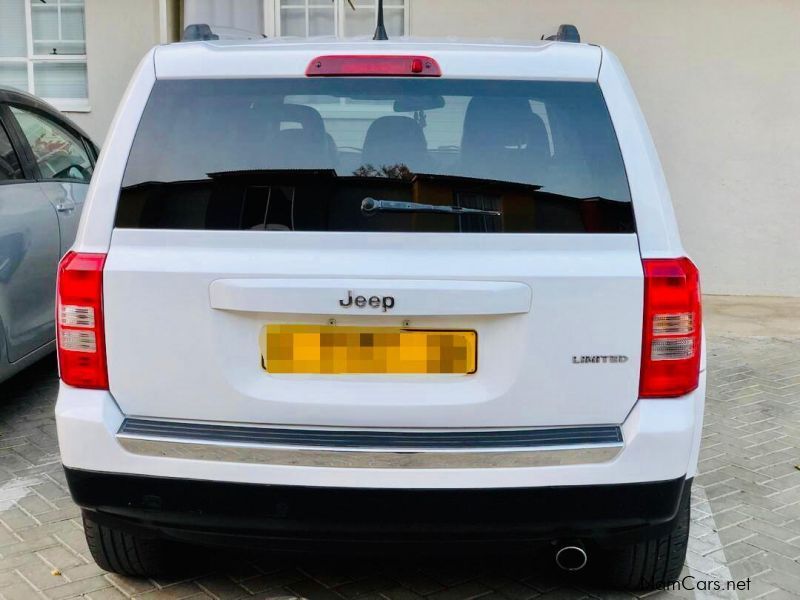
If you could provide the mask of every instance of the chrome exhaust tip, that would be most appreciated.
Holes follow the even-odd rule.
[[[571,545],[562,547],[555,553],[555,562],[562,570],[569,571],[579,571],[585,567],[588,561],[587,555],[584,549],[578,546]]]

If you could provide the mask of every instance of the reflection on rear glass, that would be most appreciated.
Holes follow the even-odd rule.
[[[530,232],[633,232],[634,226],[626,175],[614,132],[599,87],[592,83],[337,78],[333,79],[217,81],[157,81],[135,137],[124,178],[117,215],[117,227],[287,231]],[[365,198],[477,209],[483,214],[456,214],[383,211],[367,215],[360,209]]]

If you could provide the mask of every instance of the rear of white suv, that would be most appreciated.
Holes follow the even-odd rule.
[[[195,43],[157,48],[144,59],[119,109],[93,181],[76,245],[60,266],[58,308],[61,385],[56,412],[62,457],[71,491],[81,507],[93,556],[102,567],[129,575],[163,571],[174,542],[284,546],[376,541],[400,544],[447,537],[459,544],[497,540],[549,544],[565,569],[602,564],[614,585],[651,588],[673,580],[681,571],[688,533],[689,492],[697,461],[704,396],[702,330],[697,272],[681,248],[663,175],[643,119],[616,58],[600,47],[556,42],[526,46],[409,42]]]

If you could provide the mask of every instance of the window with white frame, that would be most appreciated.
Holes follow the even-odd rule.
[[[183,27],[194,24],[208,24],[214,32],[224,38],[237,37],[248,37],[261,35],[264,24],[264,0],[183,0]]]
[[[0,0],[0,84],[23,90],[44,98],[64,110],[79,110],[88,108],[88,92],[85,29],[85,17],[84,0]]]
[[[297,36],[301,37],[322,36],[332,36],[347,37],[369,35],[374,33],[377,20],[377,8],[378,0],[276,0],[275,4],[276,14],[276,35],[281,36]],[[408,15],[406,0],[384,0],[384,17],[386,29],[390,38],[405,35],[408,28]]]

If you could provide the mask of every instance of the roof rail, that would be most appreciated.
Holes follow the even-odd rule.
[[[184,30],[181,41],[200,41],[217,40],[219,39],[219,35],[213,33],[213,32],[208,24],[189,24]]]
[[[561,24],[558,29],[557,33],[546,37],[542,36],[542,40],[567,42],[576,43],[580,43],[581,39],[577,27],[571,24]]]

